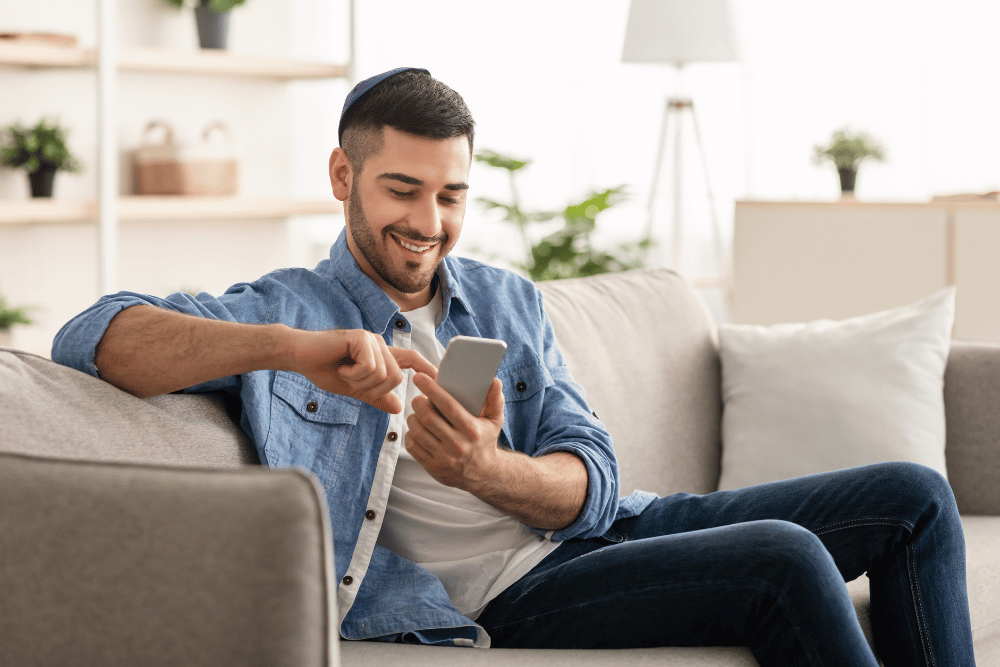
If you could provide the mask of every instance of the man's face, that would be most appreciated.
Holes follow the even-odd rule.
[[[410,135],[386,126],[383,130],[383,146],[381,151],[368,157],[360,174],[353,174],[347,206],[348,246],[363,271],[406,311],[426,304],[430,298],[430,285],[437,267],[458,239],[464,219],[471,161],[467,137],[440,140]]]

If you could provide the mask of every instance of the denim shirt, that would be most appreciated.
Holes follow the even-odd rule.
[[[316,475],[325,489],[331,521],[342,637],[458,645],[489,646],[489,639],[484,630],[453,607],[441,582],[425,569],[375,544],[383,512],[387,499],[400,443],[389,429],[391,416],[361,401],[320,390],[299,373],[267,370],[216,379],[184,390],[188,392],[227,392],[243,405],[239,424],[256,446],[262,464],[277,467],[302,466]],[[656,496],[640,492],[619,500],[618,468],[609,434],[587,405],[582,388],[574,381],[559,352],[552,325],[543,310],[541,295],[532,283],[512,273],[466,259],[447,257],[439,268],[443,312],[435,334],[443,346],[457,334],[505,340],[508,347],[497,376],[503,381],[505,411],[499,445],[536,457],[560,450],[575,453],[586,465],[588,484],[585,506],[572,524],[560,531],[531,530],[553,541],[601,536],[616,518],[637,515]],[[279,323],[304,330],[363,329],[382,335],[390,346],[396,330],[408,333],[410,325],[395,303],[357,266],[342,232],[326,259],[313,270],[295,268],[275,271],[254,282],[233,285],[222,296],[174,294],[163,299],[126,292],[104,297],[64,326],[53,341],[52,359],[95,376],[94,350],[112,318],[125,307],[146,304],[213,319],[255,324]]]

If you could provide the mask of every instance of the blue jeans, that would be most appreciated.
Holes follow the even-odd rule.
[[[974,666],[965,576],[965,543],[954,497],[945,478],[929,468],[909,463],[886,463],[702,496],[681,493],[657,500],[639,516],[617,521],[601,539],[569,540],[488,605],[476,621],[488,631],[495,647],[602,648],[747,645],[763,667],[782,665],[877,666],[877,662],[862,632],[844,583],[868,573],[871,591],[871,618],[876,650],[885,666]]]

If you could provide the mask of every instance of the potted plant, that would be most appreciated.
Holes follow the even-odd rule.
[[[526,262],[515,262],[515,265],[535,281],[587,276],[639,268],[644,265],[643,253],[653,243],[647,237],[636,242],[621,243],[616,248],[605,250],[592,245],[591,236],[596,229],[596,218],[598,214],[616,205],[627,197],[624,185],[593,193],[582,202],[570,204],[558,212],[530,212],[522,209],[515,175],[529,164],[531,160],[520,160],[488,150],[475,154],[475,160],[508,173],[512,202],[507,204],[486,198],[476,199],[489,210],[503,211],[503,221],[514,224],[519,230],[526,257]],[[563,226],[533,244],[529,239],[528,228],[535,223],[544,223],[560,217],[564,220]]]
[[[204,49],[226,49],[228,42],[229,11],[235,7],[245,4],[246,0],[195,0],[194,8],[200,47]],[[191,0],[166,0],[179,9]]]
[[[17,122],[3,128],[4,141],[0,146],[0,164],[16,168],[25,168],[28,172],[32,197],[51,197],[56,171],[78,172],[82,170],[81,162],[69,151],[66,142],[68,130],[53,120],[40,119],[33,127],[26,127]]]
[[[29,325],[34,323],[28,315],[28,307],[23,306],[19,307],[8,306],[5,298],[0,294],[0,347],[10,347],[12,342],[11,328],[15,325],[20,324]]]
[[[881,162],[885,160],[885,152],[883,147],[868,134],[861,132],[852,132],[846,127],[833,133],[829,143],[825,146],[818,145],[814,146],[814,161],[819,164],[828,159],[834,163],[839,173],[842,195],[849,196],[854,192],[858,167],[863,160],[870,159]]]

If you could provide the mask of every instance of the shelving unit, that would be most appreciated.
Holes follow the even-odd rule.
[[[97,159],[87,161],[97,183],[94,192],[76,192],[72,199],[0,199],[0,224],[7,261],[0,268],[0,283],[18,303],[44,303],[45,321],[15,334],[15,343],[43,355],[57,327],[100,295],[126,288],[153,293],[185,287],[179,275],[191,275],[191,283],[216,286],[252,278],[279,267],[292,256],[293,242],[301,257],[322,220],[295,220],[300,216],[342,214],[342,204],[332,198],[283,196],[282,187],[262,189],[251,185],[234,197],[160,196],[119,196],[122,170],[122,130],[135,120],[120,113],[129,88],[147,86],[161,76],[166,85],[186,89],[185,78],[191,76],[191,90],[231,86],[243,96],[249,91],[271,98],[268,86],[294,82],[352,78],[354,0],[347,0],[347,37],[347,64],[227,51],[119,47],[117,6],[122,0],[92,0],[95,13],[95,48],[0,40],[0,70],[9,78],[32,77],[42,72],[78,72],[95,80],[96,126],[71,128],[96,138]],[[258,165],[272,159],[273,144],[243,157],[249,165]],[[283,120],[274,116],[276,104],[265,105],[273,124]]]
[[[345,78],[351,74],[348,66],[316,61],[205,50],[189,52],[161,49],[117,49],[106,44],[99,49],[31,43],[0,41],[0,68],[14,68],[26,70],[93,69],[100,75],[102,53],[114,63],[109,91],[99,91],[99,106],[110,107],[108,100],[121,73],[166,74],[241,78],[281,81]],[[104,165],[102,158],[99,194],[95,201],[0,201],[0,224],[100,222],[102,257],[114,256],[117,221],[148,220],[255,219],[342,212],[338,202],[287,198],[121,197],[101,196],[117,189],[117,170]],[[106,111],[99,114],[99,134],[108,134],[99,141],[104,152],[116,156],[118,151],[109,132],[100,132],[109,124]],[[108,259],[102,259],[101,281],[104,291],[115,289],[114,270],[107,266]],[[106,0],[99,3],[99,15],[108,16]]]

